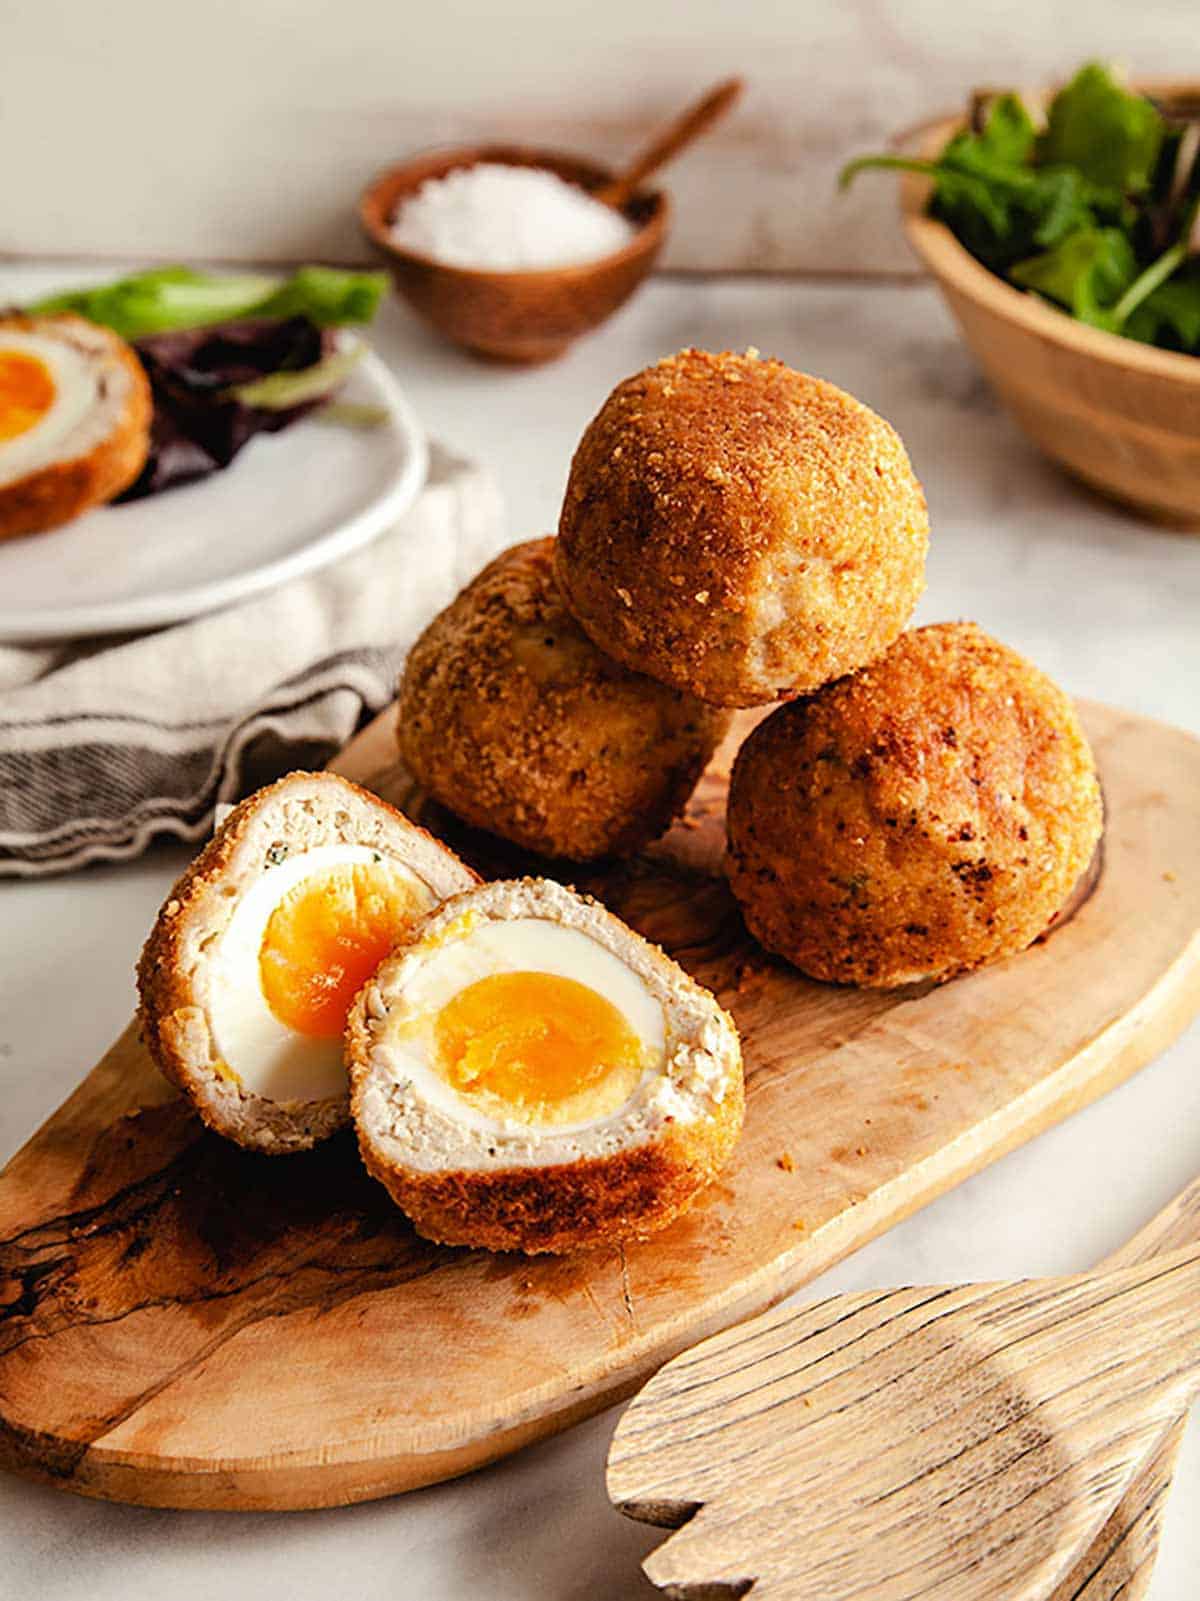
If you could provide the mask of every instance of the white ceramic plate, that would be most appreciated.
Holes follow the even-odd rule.
[[[426,439],[414,413],[383,362],[368,349],[342,392],[341,399],[385,408],[388,420],[374,427],[352,427],[313,414],[279,434],[255,437],[228,468],[196,483],[128,504],[101,508],[56,531],[0,542],[0,642],[30,642],[159,626],[215,609],[330,563],[378,536],[408,508],[424,482],[427,465]]]

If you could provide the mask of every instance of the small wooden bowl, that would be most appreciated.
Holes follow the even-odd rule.
[[[574,339],[598,327],[629,298],[652,268],[666,238],[670,204],[662,191],[637,192],[623,209],[638,230],[627,246],[614,254],[583,264],[528,271],[484,271],[451,266],[394,244],[389,227],[401,202],[428,179],[485,161],[543,168],[590,189],[614,176],[601,165],[566,154],[516,146],[490,145],[460,147],[424,153],[381,174],[366,188],[360,206],[360,220],[369,239],[387,260],[398,290],[421,316],[454,342],[486,357],[519,363],[541,362],[560,355]]]
[[[936,281],[966,341],[1007,409],[1039,449],[1088,485],[1160,521],[1200,530],[1200,358],[1154,348],[1083,324],[1002,280],[974,258],[943,223],[925,214],[931,184],[924,176],[904,175],[901,202],[907,238]],[[921,131],[920,154],[933,157],[963,123],[952,117]]]

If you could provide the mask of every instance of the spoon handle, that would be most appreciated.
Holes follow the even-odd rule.
[[[1147,1374],[1178,1388],[1181,1397],[1194,1396],[1200,1383],[1200,1246],[1194,1238],[1183,1247],[1124,1268],[1087,1275],[1075,1281],[1084,1292],[1078,1318],[1071,1317],[1076,1335],[1086,1336],[1089,1328],[1130,1366],[1142,1366]]]
[[[614,207],[623,206],[643,181],[701,134],[730,108],[742,91],[743,79],[734,77],[719,84],[662,130],[623,173],[607,184],[593,191],[594,198]]]
[[[1060,1581],[1046,1601],[1070,1601],[1120,1595],[1123,1601],[1142,1601],[1150,1585],[1157,1553],[1162,1519],[1186,1425],[1186,1413],[1166,1426],[1160,1443],[1111,1516]],[[1200,1239],[1200,1179],[1196,1181],[1123,1246],[1104,1260],[1103,1269],[1116,1269],[1144,1262]]]

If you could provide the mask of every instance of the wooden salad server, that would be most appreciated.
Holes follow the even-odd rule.
[[[1199,1180],[1100,1270],[1070,1278],[847,1294],[805,1307],[779,1310],[722,1333],[672,1361],[642,1390],[617,1427],[609,1457],[608,1492],[621,1511],[644,1521],[681,1529],[645,1561],[646,1574],[672,1597],[709,1601],[742,1595],[824,1601],[1097,1601],[1144,1595],[1156,1551],[1159,1522],[1188,1407],[1200,1387],[1200,1193]]]

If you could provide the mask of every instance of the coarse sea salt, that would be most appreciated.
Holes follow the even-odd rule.
[[[390,231],[394,243],[449,265],[480,270],[512,271],[535,270],[594,261],[624,248],[636,230],[622,213],[592,198],[585,191],[545,169],[482,163],[451,171],[442,178],[427,180],[394,217]]]

